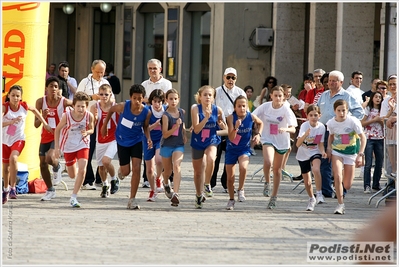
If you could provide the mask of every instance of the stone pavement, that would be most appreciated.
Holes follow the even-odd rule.
[[[78,198],[82,205],[80,209],[71,208],[69,202],[73,181],[64,174],[64,179],[69,187],[69,191],[63,190],[61,186],[57,186],[57,197],[51,201],[45,202],[40,201],[41,194],[21,194],[17,200],[11,200],[2,207],[2,251],[3,265],[188,265],[275,265],[279,264],[302,265],[307,264],[306,251],[307,242],[348,241],[385,207],[385,202],[377,209],[373,200],[372,205],[368,205],[369,195],[363,194],[362,179],[355,178],[354,185],[345,198],[346,215],[332,214],[338,202],[334,199],[326,199],[327,203],[316,206],[314,213],[305,211],[308,198],[305,192],[298,194],[303,188],[303,184],[293,191],[296,182],[292,183],[286,178],[281,182],[276,210],[266,210],[269,198],[262,196],[263,184],[259,181],[261,172],[251,180],[252,173],[262,166],[261,150],[257,150],[258,155],[251,157],[245,188],[247,200],[242,203],[236,202],[234,211],[225,211],[228,195],[223,193],[219,179],[213,198],[207,198],[203,208],[199,210],[194,208],[195,191],[192,177],[191,150],[187,144],[182,169],[182,180],[180,194],[181,204],[177,207],[172,207],[168,198],[162,193],[153,204],[146,201],[149,189],[140,187],[137,196],[141,210],[126,210],[130,188],[130,178],[122,180],[120,192],[106,199],[99,198],[100,191],[79,191]],[[286,169],[295,176],[299,174],[299,167],[295,158],[295,153],[291,155]],[[118,167],[118,161],[114,160],[115,166]],[[386,183],[384,177],[381,182]]]

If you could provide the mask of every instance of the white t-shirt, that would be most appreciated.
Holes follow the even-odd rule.
[[[96,81],[98,80],[92,78],[92,74],[89,74],[88,77],[82,79],[78,86],[76,93],[77,92],[82,91],[91,96],[94,94],[98,94],[99,90],[99,87],[104,84],[109,84],[108,80],[102,77],[100,81]],[[89,105],[88,110],[90,110],[90,107],[98,101],[94,100],[93,100],[89,102]],[[115,98],[112,94],[111,99],[114,103],[115,102]]]
[[[141,85],[145,88],[146,92],[146,98],[149,98],[150,95],[152,91],[153,91],[156,89],[161,89],[165,94],[168,90],[172,89],[172,83],[168,80],[162,77],[158,81],[154,83],[149,79],[143,82],[142,83]]]
[[[342,154],[351,155],[357,154],[360,146],[360,144],[357,139],[359,138],[357,135],[363,133],[363,128],[361,124],[360,120],[352,116],[348,115],[344,122],[336,122],[335,117],[329,120],[326,125],[330,135],[334,135],[334,139],[332,145],[332,149]]]
[[[389,108],[390,110],[389,102],[388,104],[389,100],[393,97],[389,95],[387,96],[386,97],[381,104],[380,116],[383,117],[385,117],[388,113]],[[394,109],[395,113],[397,113],[397,104],[395,104],[395,108]]]
[[[310,134],[306,137],[301,146],[297,149],[296,159],[300,161],[305,161],[310,159],[313,155],[322,153],[319,149],[318,144],[324,142],[325,127],[322,123],[318,122],[315,127],[312,127],[308,120],[301,125],[300,130],[298,135],[298,139],[303,136],[308,129],[311,129]]]
[[[282,133],[279,133],[278,128],[287,128],[288,126],[292,126],[297,127],[297,121],[295,116],[293,112],[290,108],[283,104],[280,108],[276,109],[272,107],[272,102],[266,102],[259,106],[253,113],[255,115],[259,117],[264,123],[264,127],[262,133],[261,140],[262,144],[267,143],[272,144],[277,149],[281,150],[290,148],[290,133],[286,132]]]
[[[234,86],[230,91],[224,84],[222,89],[222,86],[216,88],[216,93],[215,104],[221,108],[224,113],[225,116],[227,117],[233,113],[234,109],[234,107],[232,103],[226,94],[227,93],[230,97],[234,104],[235,99],[239,96],[242,95],[246,98],[247,98],[246,94],[240,87],[236,86]],[[222,91],[224,90],[225,92]]]
[[[355,98],[357,102],[361,105],[363,102],[362,96],[364,92],[364,91],[359,88],[356,87],[352,85],[350,85],[346,90],[347,92],[351,94],[351,96]]]

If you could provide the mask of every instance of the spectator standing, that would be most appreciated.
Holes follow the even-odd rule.
[[[89,95],[91,100],[88,108],[90,111],[91,106],[96,103],[100,100],[99,91],[99,87],[104,84],[109,84],[108,80],[104,79],[104,75],[106,67],[106,63],[101,59],[97,59],[92,62],[91,68],[91,72],[86,78],[82,79],[78,86],[77,92],[84,92]],[[95,183],[102,187],[102,183],[101,178],[98,172],[98,167],[95,175],[94,176],[93,168],[91,163],[94,153],[96,145],[96,130],[94,127],[94,133],[90,135],[90,147],[87,168],[85,178],[83,184],[83,189],[88,190],[96,190]],[[115,102],[113,95],[110,101]]]
[[[363,103],[362,94],[363,96],[364,91],[360,89],[362,83],[363,77],[363,73],[360,71],[353,71],[351,75],[351,85],[345,90],[348,92],[358,101],[358,103],[362,105]],[[367,104],[366,104],[362,107],[364,108]]]
[[[277,80],[276,78],[272,76],[267,76],[263,85],[259,98],[257,97],[255,101],[256,103],[255,102],[256,107],[266,102],[271,101],[270,93],[272,88],[276,86],[277,84]]]
[[[237,78],[237,72],[235,68],[230,67],[225,69],[223,79],[224,84],[216,88],[216,95],[215,102],[216,106],[220,107],[224,113],[225,118],[226,117],[233,113],[234,109],[233,101],[240,95],[244,96],[246,98],[245,92],[239,87],[235,85]],[[211,180],[211,190],[216,186],[217,174],[219,170],[219,165],[222,153],[222,151],[226,151],[226,136],[221,136],[221,142],[218,146],[216,159],[213,174]],[[226,168],[224,167],[222,176],[221,177],[221,182],[225,192],[227,193],[227,183]]]
[[[373,158],[373,153],[375,156],[375,166],[373,176],[373,184],[372,188],[379,192],[380,188],[380,180],[382,173],[383,162],[384,154],[384,131],[383,127],[384,123],[383,119],[380,115],[381,104],[383,98],[381,92],[374,92],[370,95],[371,99],[365,109],[365,115],[361,122],[363,127],[365,128],[365,132],[367,140],[365,151],[365,160],[364,175],[363,179],[364,183],[364,193],[372,193],[371,186],[371,170]]]
[[[57,76],[55,72],[56,68],[56,64],[55,63],[51,63],[48,67],[48,68],[46,72],[46,81],[49,77],[53,76]]]
[[[371,82],[371,90],[367,91],[364,94],[363,92],[362,98],[363,102],[367,102],[367,104],[366,104],[367,106],[371,93],[375,92],[377,89],[377,83],[381,80],[378,78],[374,78]]]
[[[107,63],[106,66],[105,72],[105,76],[104,76],[108,81],[111,86],[112,89],[112,93],[115,95],[119,94],[121,91],[121,87],[119,78],[114,74],[114,67],[111,63]]]
[[[340,99],[345,100],[348,104],[348,109],[352,115],[360,120],[364,117],[364,112],[362,107],[358,101],[350,94],[346,90],[342,88],[344,77],[343,73],[337,70],[335,70],[329,73],[329,80],[328,84],[329,90],[322,93],[318,101],[317,105],[319,106],[321,114],[319,121],[325,125],[326,125],[327,121],[335,117],[334,108],[334,102]],[[322,159],[320,168],[322,180],[322,191],[323,195],[327,198],[332,197],[334,192],[332,186],[332,171],[331,162],[327,159]],[[325,135],[324,145],[326,151],[327,147],[329,133],[327,128]]]
[[[62,90],[62,96],[70,100],[74,100],[73,99],[78,87],[77,82],[75,78],[69,76],[69,66],[68,62],[62,62],[59,64],[58,71],[58,77],[60,81],[60,90]]]

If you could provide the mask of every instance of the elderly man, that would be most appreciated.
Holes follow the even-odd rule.
[[[221,108],[224,113],[225,118],[234,112],[234,106],[233,104],[236,98],[240,95],[246,97],[246,93],[239,87],[235,85],[237,80],[237,72],[235,68],[230,67],[225,70],[223,77],[224,84],[216,88],[216,93],[215,104]],[[222,151],[226,149],[226,137],[222,135],[222,142],[218,146],[217,153],[217,157],[215,163],[214,171],[212,177],[205,177],[205,194],[210,198],[213,194],[212,190],[216,185],[217,175],[219,168],[220,159],[222,154]],[[223,172],[221,179],[221,182],[225,192],[227,193],[227,178],[225,166]]]
[[[354,116],[360,120],[364,117],[364,112],[362,107],[360,103],[350,94],[342,88],[342,85],[344,80],[344,76],[342,72],[335,70],[329,73],[329,79],[328,83],[329,91],[325,91],[320,97],[317,103],[319,107],[321,112],[321,116],[319,121],[324,124],[329,120],[335,117],[334,108],[333,106],[335,101],[339,99],[345,100],[348,104],[349,112]],[[333,197],[332,178],[332,171],[331,162],[327,159],[322,159],[321,166],[320,165],[322,180],[322,192],[325,197]],[[325,149],[327,149],[327,142],[329,135],[328,131],[326,131],[324,143]]]

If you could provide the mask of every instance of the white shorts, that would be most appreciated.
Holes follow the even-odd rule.
[[[332,155],[334,155],[342,158],[343,164],[346,165],[355,165],[356,157],[357,159],[357,154],[351,154],[349,155],[340,153],[334,150],[332,150]]]
[[[116,140],[115,140],[108,143],[97,143],[96,146],[96,153],[97,165],[99,166],[103,166],[102,162],[102,158],[105,156],[111,159],[113,159],[117,152],[117,145]]]

